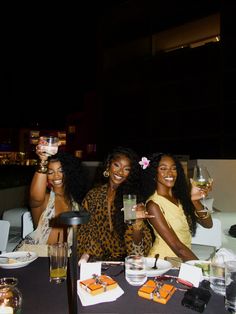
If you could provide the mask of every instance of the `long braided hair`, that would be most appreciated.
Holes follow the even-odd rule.
[[[156,179],[157,171],[161,158],[165,156],[168,156],[174,160],[176,167],[177,172],[177,176],[175,184],[172,190],[175,198],[179,200],[182,205],[184,213],[187,219],[192,235],[194,235],[196,231],[196,218],[194,214],[194,207],[191,201],[190,192],[190,188],[185,175],[183,167],[181,163],[174,155],[167,153],[155,153],[149,157],[150,161],[149,166],[142,171],[142,191],[145,201],[155,192],[156,188]]]

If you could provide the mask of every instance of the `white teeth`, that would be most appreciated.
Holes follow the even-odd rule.
[[[61,184],[62,184],[62,180],[54,180],[54,182],[53,180],[54,184],[58,185]]]
[[[170,181],[171,181],[175,180],[171,177],[167,177],[169,178],[165,178],[165,180]]]
[[[123,178],[117,175],[114,175],[114,176],[117,180],[121,180]]]

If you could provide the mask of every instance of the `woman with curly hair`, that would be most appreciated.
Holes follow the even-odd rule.
[[[40,159],[39,165],[33,177],[30,188],[29,206],[30,205],[34,224],[36,228],[33,232],[29,234],[17,248],[18,249],[24,244],[37,244],[42,245],[65,241],[70,243],[72,240],[72,234],[64,227],[57,224],[56,218],[60,213],[73,210],[79,210],[81,202],[86,193],[86,185],[87,181],[86,176],[87,172],[83,168],[79,159],[65,152],[59,152],[55,155],[49,157],[41,148],[41,137],[39,143],[36,147],[36,152]]]
[[[161,258],[170,257],[178,257],[183,261],[199,259],[191,250],[191,235],[194,235],[196,230],[196,222],[200,223],[203,227],[212,228],[212,220],[209,212],[204,211],[203,206],[200,201],[202,197],[207,195],[211,187],[205,189],[201,189],[195,186],[191,179],[192,186],[190,191],[183,168],[179,160],[171,154],[156,153],[151,156],[148,164],[143,171],[143,191],[146,201],[146,207],[149,214],[156,217],[149,219],[155,235],[155,240],[153,246],[150,251],[149,256],[155,256],[158,252]]]
[[[124,215],[122,210],[123,206],[123,194],[136,194],[138,203],[143,200],[140,197],[140,175],[141,168],[138,162],[138,156],[130,148],[118,147],[109,154],[104,163],[103,172],[103,176],[105,183],[102,182],[88,192],[83,202],[83,206],[90,214],[90,219],[88,223],[80,226],[78,236],[78,256],[85,256],[91,260],[124,260],[125,256],[133,253],[137,253],[147,255],[151,246],[152,237],[148,227],[145,223],[144,218],[152,217],[145,212],[145,206],[140,202],[136,207],[136,219],[134,224],[130,225],[124,223]]]

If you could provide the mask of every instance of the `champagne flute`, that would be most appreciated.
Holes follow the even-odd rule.
[[[194,185],[201,189],[205,189],[209,188],[212,183],[213,180],[210,175],[206,167],[202,165],[195,165],[194,169],[193,178]],[[203,210],[201,211],[205,212],[209,210],[208,209],[206,206],[205,199],[205,193],[202,198],[203,202]]]

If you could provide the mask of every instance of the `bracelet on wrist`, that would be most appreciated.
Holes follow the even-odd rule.
[[[195,209],[194,213],[196,217],[203,220],[206,219],[210,217],[210,213],[209,212],[205,212],[205,215],[204,216],[200,216],[199,213],[200,212],[204,212],[202,211],[196,211]]]
[[[40,164],[44,166],[47,166],[48,164],[48,160],[40,160]]]
[[[48,170],[47,163],[48,165],[48,161],[46,160],[40,160],[40,162],[37,167],[37,172],[40,173],[46,174]]]

